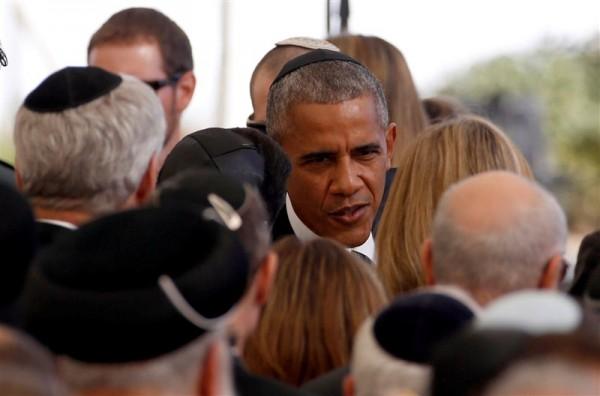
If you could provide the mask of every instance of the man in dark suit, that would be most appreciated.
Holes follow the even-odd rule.
[[[370,72],[354,59],[337,52],[325,50],[316,50],[300,56],[287,63],[273,82],[269,94],[267,112],[267,131],[283,148],[292,163],[292,170],[288,179],[288,192],[285,205],[273,227],[274,240],[291,232],[301,239],[309,239],[319,236],[333,239],[373,261],[375,254],[371,229],[384,192],[386,172],[390,167],[397,127],[388,120],[387,106],[381,86]]]
[[[158,170],[157,156],[161,149],[165,134],[165,123],[160,101],[147,85],[131,77],[122,77],[94,67],[67,67],[52,74],[30,93],[17,113],[14,132],[16,151],[16,184],[31,201],[38,223],[40,245],[50,244],[59,234],[67,232],[100,215],[122,209],[137,206],[145,201],[153,191]]]

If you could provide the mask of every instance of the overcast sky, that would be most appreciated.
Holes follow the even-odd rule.
[[[9,60],[8,67],[0,69],[0,128],[9,132],[15,110],[26,94],[51,72],[67,65],[84,65],[87,43],[91,34],[114,12],[130,6],[146,6],[158,8],[172,18],[187,32],[193,46],[198,84],[194,100],[184,116],[185,133],[212,126],[242,126],[251,110],[248,91],[249,77],[256,63],[275,42],[291,36],[325,37],[326,33],[326,0],[250,0],[152,1],[106,0],[102,2],[71,0],[1,0],[0,5],[0,40]],[[377,35],[393,43],[404,53],[421,94],[425,96],[432,94],[453,73],[463,70],[471,64],[499,54],[511,54],[531,48],[547,37],[560,38],[572,43],[598,33],[600,24],[600,1],[582,0],[513,0],[493,1],[461,0],[413,1],[383,0],[351,0],[350,30],[354,33]],[[228,14],[227,42],[223,40],[222,22],[224,13]],[[227,47],[228,67],[221,70],[222,50]],[[226,85],[224,92],[218,88],[223,72]],[[217,109],[221,100],[225,111],[220,120]]]

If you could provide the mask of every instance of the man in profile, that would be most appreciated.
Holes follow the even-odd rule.
[[[291,233],[304,240],[319,236],[333,239],[373,261],[375,254],[371,231],[374,218],[382,199],[386,172],[390,167],[397,126],[389,122],[386,102],[381,86],[370,72],[355,60],[338,52],[326,50],[315,50],[294,59],[285,65],[270,88],[267,112],[267,131],[283,148],[293,166],[288,181],[288,192],[285,205],[273,228],[274,239]]]
[[[130,8],[118,12],[110,17],[93,35],[88,45],[88,65],[100,67],[112,72],[128,74],[139,78],[152,88],[161,101],[167,123],[167,131],[162,152],[159,161],[159,165],[182,136],[180,121],[182,113],[190,103],[194,92],[196,80],[193,70],[193,60],[190,42],[184,31],[173,21],[159,11],[148,8]]]

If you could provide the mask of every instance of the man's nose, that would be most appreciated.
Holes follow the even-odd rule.
[[[352,160],[343,157],[338,163],[335,169],[332,182],[331,191],[332,193],[346,196],[350,196],[356,193],[362,186],[363,182],[360,176],[360,170]]]

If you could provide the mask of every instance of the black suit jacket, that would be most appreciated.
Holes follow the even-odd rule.
[[[308,391],[320,396],[343,396],[343,381],[350,371],[348,365],[331,371],[305,383],[300,389]]]
[[[38,249],[42,249],[50,245],[62,234],[72,232],[73,230],[62,226],[43,222],[36,222],[36,229],[38,245]]]
[[[248,372],[243,366],[241,361],[236,357],[234,357],[234,378],[235,386],[239,396],[313,396],[311,394],[275,380],[255,375]]]

